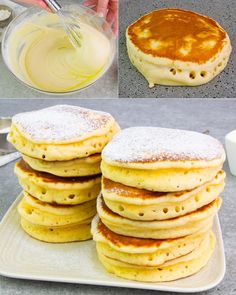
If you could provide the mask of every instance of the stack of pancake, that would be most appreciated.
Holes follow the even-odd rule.
[[[91,239],[90,227],[92,219],[96,213],[96,198],[100,192],[101,186],[101,173],[100,168],[101,152],[104,147],[119,130],[118,125],[110,114],[68,105],[59,105],[37,111],[22,113],[13,117],[12,124],[8,139],[22,155],[22,159],[15,165],[15,172],[23,189],[23,197],[18,207],[23,229],[31,236],[42,241],[57,243]]]
[[[140,281],[152,282],[169,281],[185,277],[195,273],[205,266],[213,252],[215,244],[214,234],[211,229],[214,217],[219,209],[221,204],[220,194],[223,190],[225,174],[221,169],[225,159],[224,149],[219,141],[207,135],[189,131],[150,127],[133,127],[121,131],[105,148],[102,153],[102,193],[97,202],[98,215],[94,219],[92,223],[93,238],[96,242],[98,257],[108,271],[124,278]]]
[[[167,8],[153,11],[142,16],[127,28],[126,35],[128,55],[132,63],[137,69],[147,79],[150,88],[157,84],[161,85],[182,86],[195,86],[207,83],[220,73],[226,66],[232,49],[229,37],[227,33],[218,23],[206,16],[201,15],[191,11],[173,8]]]

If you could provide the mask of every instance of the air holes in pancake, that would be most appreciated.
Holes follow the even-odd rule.
[[[52,227],[51,229],[50,227],[50,231],[53,231]]]
[[[97,147],[97,144],[93,144],[93,146],[96,150]]]
[[[47,147],[46,148],[45,146],[44,151],[47,151]]]
[[[74,196],[76,195],[72,194],[67,197],[70,199],[74,199],[76,197]]]
[[[206,77],[207,73],[206,71],[201,71],[200,75],[202,76],[200,77],[204,77],[202,78]]]
[[[199,200],[199,196],[195,196],[195,201],[198,202]]]
[[[149,261],[153,261],[153,258],[151,257],[148,258]]]
[[[164,270],[162,268],[158,268],[159,272],[160,271]]]
[[[188,173],[188,171],[186,171],[185,170],[184,175],[187,175]]]
[[[167,258],[169,256],[169,252],[167,252],[166,254]]]
[[[141,217],[144,216],[144,213],[140,212],[138,215]]]
[[[34,148],[31,148],[31,152],[34,152]]]
[[[164,208],[163,210],[163,214],[164,212],[165,214],[168,212],[168,208]]]
[[[182,209],[182,212],[185,208],[183,205],[181,209]]]
[[[14,140],[11,141],[15,144],[16,142],[15,138]]]
[[[69,172],[67,171],[69,170],[64,170],[65,173]]]
[[[46,194],[46,190],[42,190],[42,195],[45,195]]]
[[[218,65],[218,67],[221,67],[222,66],[222,62],[221,61]]]
[[[91,198],[91,193],[89,191],[88,196],[88,198]]]
[[[180,207],[176,206],[175,209],[176,212],[179,212],[180,211]]]
[[[176,75],[176,70],[173,68],[171,68],[170,71],[173,75]]]
[[[185,268],[188,269],[188,265],[186,265]]]
[[[119,211],[122,211],[120,212],[124,211],[124,207],[120,205],[119,206]]]
[[[210,192],[210,188],[207,188],[206,191],[209,192]]]
[[[191,79],[195,79],[196,75],[197,74],[193,71],[191,71],[189,75],[189,76]]]
[[[25,209],[26,213],[29,215],[31,215],[33,211],[32,209]]]
[[[47,157],[44,155],[42,155],[42,159],[45,159]]]

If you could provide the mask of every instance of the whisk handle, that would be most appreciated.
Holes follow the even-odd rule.
[[[56,13],[57,12],[61,9],[61,6],[57,1],[53,0],[44,0],[44,1],[52,11]]]

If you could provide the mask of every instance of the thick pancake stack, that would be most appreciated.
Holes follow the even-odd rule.
[[[102,153],[102,193],[97,202],[98,215],[93,219],[92,228],[93,237],[96,242],[99,259],[108,271],[121,277],[133,280],[151,282],[169,281],[185,277],[195,273],[205,266],[213,252],[215,244],[215,238],[211,229],[214,217],[219,209],[221,204],[220,194],[223,190],[225,174],[221,169],[225,159],[225,154],[222,146],[219,141],[207,135],[189,131],[149,127],[136,127],[123,130],[106,146]]]
[[[211,80],[223,70],[227,64],[231,51],[230,39],[225,31],[218,23],[206,16],[201,15],[194,12],[180,9],[168,8],[167,9],[155,10],[141,17],[127,28],[126,34],[128,54],[132,63],[143,75],[147,80],[151,88],[156,84],[162,85],[183,86],[193,86],[205,84]]]
[[[92,219],[96,213],[96,200],[101,188],[101,173],[100,168],[101,152],[104,147],[119,130],[119,127],[112,116],[107,113],[99,112],[75,106],[59,105],[37,111],[18,114],[12,118],[12,124],[8,139],[22,154],[22,159],[15,165],[15,172],[23,189],[23,198],[18,207],[22,227],[30,236],[43,241],[57,243],[91,239],[90,227]]]

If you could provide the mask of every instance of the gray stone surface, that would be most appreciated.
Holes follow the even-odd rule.
[[[169,99],[160,101],[143,99],[132,101],[134,100],[68,100],[67,103],[73,104],[110,112],[118,121],[122,127],[135,126],[157,126],[188,129],[195,130],[201,132],[208,130],[210,135],[214,136],[223,142],[225,134],[235,128],[236,116],[236,100],[202,100],[197,99],[187,100],[178,99],[174,100]],[[227,262],[227,269],[225,277],[222,283],[212,290],[200,293],[206,295],[232,295],[236,294],[236,240],[235,236],[236,218],[235,204],[236,178],[232,176],[229,172],[228,164],[226,162],[225,167],[227,174],[227,184],[224,193],[222,193],[223,205],[219,215],[221,222],[224,240]],[[36,294],[40,295],[61,294],[65,295],[74,294],[118,294],[127,295],[133,292],[138,295],[155,294],[159,292],[140,290],[134,290],[70,284],[47,282],[42,282],[26,281],[1,277],[0,275],[0,294],[9,295],[22,294],[27,295]],[[13,163],[0,168],[0,220],[21,190],[19,185],[13,172]],[[0,116],[10,116],[17,112],[31,110],[44,107],[58,103],[65,103],[65,101],[39,100],[22,100],[19,104],[19,100],[0,100]]]
[[[2,55],[0,50],[0,99],[3,98],[57,98],[63,97],[60,95],[52,95],[39,92],[28,87],[15,78],[8,69],[5,65]],[[62,96],[66,99],[69,98],[118,98],[118,84],[117,61],[116,57],[114,61],[110,68],[102,78],[97,81],[89,87],[79,92],[72,93]]]
[[[236,0],[160,0],[137,0],[133,1],[127,0],[120,0],[120,25],[119,60],[119,76],[120,80],[119,89],[119,96],[124,98],[128,97],[132,98],[136,97],[140,98],[144,97],[169,98],[181,97],[188,98],[209,98],[207,97],[215,98],[215,97],[219,98],[223,97],[234,98],[236,97],[236,81],[235,77],[236,67],[235,29],[236,19]],[[224,71],[208,84],[196,87],[175,87],[157,86],[149,90],[148,84],[144,77],[133,67],[129,60],[126,48],[125,33],[126,27],[142,15],[155,9],[168,7],[176,7],[195,11],[207,15],[219,22],[222,27],[227,31],[231,39],[233,47],[233,51],[229,63]]]

